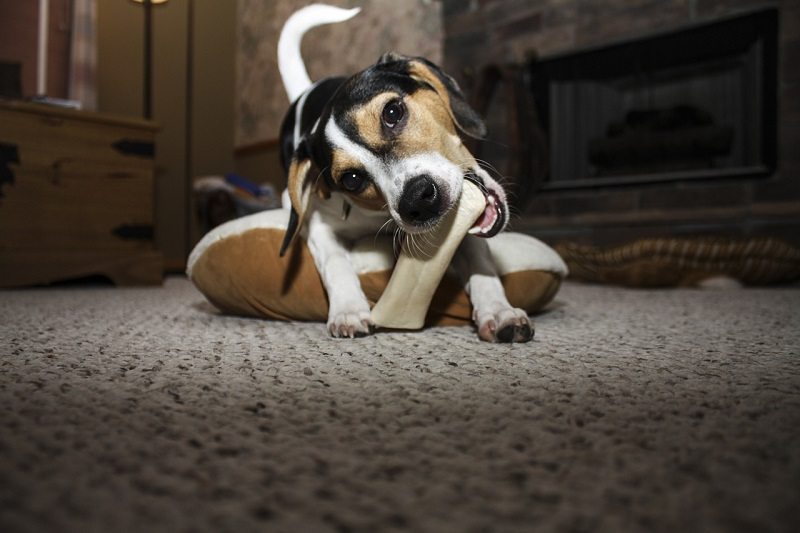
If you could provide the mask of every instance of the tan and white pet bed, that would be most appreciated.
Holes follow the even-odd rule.
[[[192,252],[188,260],[187,274],[209,301],[224,313],[293,321],[326,321],[328,308],[327,296],[305,242],[298,238],[282,258],[278,254],[289,216],[286,210],[276,208],[233,220],[215,228],[205,235]],[[566,265],[552,248],[532,237],[516,233],[503,233],[487,240],[510,303],[532,314],[540,310],[553,299],[567,273]],[[354,243],[349,252],[364,291],[371,304],[377,302],[390,279],[395,262],[391,237],[373,236]],[[467,295],[458,281],[447,272],[435,293],[425,321],[427,325],[463,325],[471,322],[471,306]]]

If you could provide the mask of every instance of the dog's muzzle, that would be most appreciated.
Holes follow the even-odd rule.
[[[424,174],[411,179],[405,186],[398,205],[398,213],[403,222],[410,227],[425,228],[434,225],[441,217],[448,208],[439,187],[436,182],[430,175]],[[486,201],[486,208],[469,232],[476,236],[489,238],[497,234],[505,227],[507,220],[507,207],[501,192],[496,191],[479,176],[472,172],[468,172],[463,178],[474,183],[482,193]]]

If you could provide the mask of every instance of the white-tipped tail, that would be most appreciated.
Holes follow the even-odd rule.
[[[360,12],[360,8],[346,9],[320,4],[312,4],[295,12],[284,24],[278,43],[278,61],[279,69],[289,100],[293,102],[312,84],[301,56],[301,41],[304,34],[309,30],[317,26],[349,20]]]

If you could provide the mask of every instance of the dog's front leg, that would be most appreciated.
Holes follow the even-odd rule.
[[[370,307],[361,287],[358,277],[352,265],[346,248],[330,226],[318,213],[314,213],[309,221],[307,243],[328,296],[329,304],[327,328],[333,337],[353,337],[369,334],[374,326],[370,313]]]
[[[460,277],[470,298],[473,308],[473,319],[478,329],[478,333],[481,339],[492,342],[528,342],[534,337],[534,327],[524,310],[512,307],[507,298],[502,284],[497,274],[486,239],[468,235],[461,244],[453,260],[453,266]]]

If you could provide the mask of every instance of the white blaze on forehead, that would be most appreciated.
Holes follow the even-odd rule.
[[[347,136],[336,123],[332,116],[325,126],[325,135],[330,144],[335,147],[340,149],[360,161],[366,171],[371,175],[374,180],[381,180],[387,175],[386,167],[379,157],[365,147],[348,138]]]

